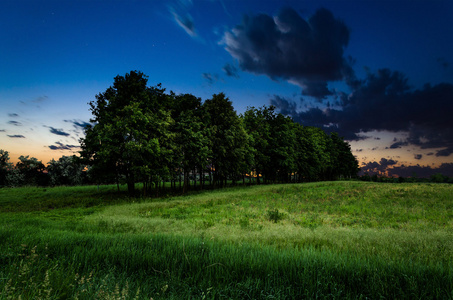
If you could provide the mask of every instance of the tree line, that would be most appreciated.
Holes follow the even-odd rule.
[[[130,194],[134,193],[136,183],[143,183],[143,193],[158,192],[163,182],[169,182],[173,189],[180,187],[184,192],[192,185],[202,188],[206,186],[221,187],[228,183],[243,182],[265,183],[314,181],[356,177],[358,172],[358,162],[351,152],[350,145],[335,133],[327,134],[319,128],[304,126],[277,112],[273,106],[250,107],[242,114],[238,115],[234,109],[231,101],[221,92],[204,101],[191,94],[166,93],[160,84],[153,87],[148,86],[148,77],[139,71],[132,71],[124,75],[115,77],[113,85],[97,95],[89,104],[93,117],[90,125],[85,128],[85,137],[80,140],[81,146],[80,156],[62,157],[58,161],[52,160],[46,168],[38,159],[21,156],[15,168],[1,161],[0,185],[27,184],[70,185],[85,183],[126,183]]]
[[[258,183],[291,182],[322,180],[332,180],[344,177],[350,178],[356,176],[358,171],[358,164],[348,144],[335,133],[329,135],[319,128],[302,126],[291,119],[276,112],[274,107],[248,108],[244,114],[238,115],[234,109],[230,100],[221,92],[204,101],[191,94],[182,94],[166,93],[160,84],[151,88],[147,84],[147,76],[138,71],[132,71],[124,76],[115,76],[113,85],[98,95],[89,104],[93,117],[91,121],[94,125],[86,127],[86,135],[81,141],[81,156],[90,167],[90,171],[100,180],[108,179],[127,183],[129,192],[134,193],[135,183],[142,182],[145,192],[158,187],[162,181],[170,182],[173,188],[182,180],[184,191],[188,188],[190,176],[197,178],[197,185],[202,188],[207,181],[212,186],[223,186],[229,181],[244,181],[254,178]]]
[[[63,156],[57,160],[53,159],[45,166],[41,161],[36,158],[27,156],[20,156],[17,163],[14,166],[10,161],[9,152],[0,149],[0,187],[41,186],[75,185],[88,184],[91,182],[84,162],[79,156]]]

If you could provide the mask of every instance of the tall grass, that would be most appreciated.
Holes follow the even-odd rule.
[[[143,199],[137,203],[127,203],[120,199],[111,205],[99,201],[93,208],[75,205],[64,208],[39,210],[25,209],[0,214],[0,298],[59,299],[63,298],[86,299],[233,298],[238,299],[293,298],[355,298],[448,299],[453,297],[453,245],[452,188],[448,185],[392,185],[356,182],[309,184],[239,188],[164,199]],[[32,208],[37,204],[30,198]]]

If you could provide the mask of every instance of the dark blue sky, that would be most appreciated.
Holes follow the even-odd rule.
[[[150,85],[161,83],[164,87],[177,93],[191,93],[205,100],[215,93],[224,92],[232,101],[240,114],[249,106],[273,105],[303,124],[319,126],[337,131],[348,139],[363,168],[371,172],[391,167],[400,169],[420,165],[425,170],[439,167],[448,168],[453,161],[453,127],[451,115],[453,108],[453,3],[447,0],[421,1],[254,1],[180,0],[171,1],[81,0],[33,1],[7,0],[0,2],[0,149],[8,150],[13,161],[20,155],[30,155],[46,161],[77,151],[78,140],[82,135],[81,125],[90,118],[87,102],[111,85],[115,76],[133,70],[140,70],[149,76]]]

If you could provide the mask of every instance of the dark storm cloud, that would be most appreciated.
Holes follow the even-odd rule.
[[[391,144],[389,148],[392,149],[396,149],[404,147],[402,146],[407,146],[408,144],[409,143],[405,141],[397,140],[395,139],[393,144]]]
[[[48,146],[51,150],[71,150],[75,148],[79,148],[79,146],[75,145],[70,145],[66,144],[66,145],[60,142],[55,142],[56,145],[52,145]]]
[[[308,96],[312,96],[320,101],[328,96],[334,94],[328,89],[327,84],[327,82],[323,81],[325,82],[312,82],[308,85],[305,85],[302,91],[302,95]]]
[[[421,166],[420,165],[410,166],[400,165],[402,166],[396,166],[397,162],[391,159],[390,160],[382,158],[380,162],[373,162],[363,163],[359,175],[362,175],[366,173],[369,175],[385,175],[385,171],[387,175],[391,177],[397,176],[398,177],[411,177],[415,176],[419,177],[426,178],[438,173],[448,176],[453,176],[453,163],[442,163],[439,167]]]
[[[380,162],[375,162],[362,163],[361,170],[362,173],[376,174],[380,174],[384,172],[391,166],[393,166],[397,164],[399,162],[392,159],[381,158]]]
[[[239,78],[238,71],[238,69],[233,65],[228,63],[223,67],[223,71],[227,74],[226,75],[230,77]]]
[[[297,107],[295,103],[277,95],[273,95],[275,97],[270,100],[270,104],[274,106],[279,108],[280,112],[281,113],[285,115],[292,115],[296,113],[296,109]]]
[[[25,136],[21,135],[7,135],[8,137],[13,138],[25,138]]]
[[[70,134],[65,132],[61,129],[57,129],[52,127],[48,127],[50,128],[50,132],[53,134],[63,136],[69,136]]]
[[[343,57],[344,49],[349,41],[349,30],[343,22],[334,18],[333,14],[327,9],[320,9],[312,16],[308,20],[304,20],[295,10],[288,8],[281,11],[277,17],[262,14],[244,17],[242,24],[225,33],[222,41],[230,55],[237,59],[242,70],[257,74],[264,74],[273,79],[285,79],[302,87],[304,95],[312,96],[321,99],[333,93],[327,89],[326,81],[346,80],[354,75],[349,61]]]
[[[22,123],[21,123],[17,121],[8,121],[8,125],[9,124],[16,126],[22,126]]]
[[[453,177],[453,163],[442,163],[439,167],[435,168],[428,166],[422,166],[418,165],[412,166],[407,166],[403,165],[398,167],[391,168],[387,171],[389,171],[389,176],[412,177],[414,176],[424,178],[428,178],[435,174],[442,174],[446,176]]]
[[[327,108],[323,110],[315,108],[293,114],[292,117],[297,121],[305,125],[321,127],[331,124],[335,125],[338,132],[347,139],[356,140],[360,138],[356,133],[374,131],[408,132],[408,139],[396,141],[389,148],[397,148],[407,145],[415,145],[424,149],[443,148],[435,154],[441,156],[447,156],[453,153],[453,119],[451,115],[453,108],[453,85],[448,83],[442,83],[432,86],[427,84],[423,88],[415,90],[411,89],[404,74],[386,69],[380,69],[375,74],[368,72],[366,79],[362,80],[360,85],[349,94],[347,98],[342,99],[340,108]]]
[[[453,154],[453,147],[450,147],[437,151],[436,155],[437,157],[444,156],[449,156],[452,152]]]

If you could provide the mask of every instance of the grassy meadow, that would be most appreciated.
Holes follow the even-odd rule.
[[[0,299],[278,299],[326,298],[331,299],[453,299],[453,185],[425,183],[393,184],[349,181],[250,186],[190,193],[184,196],[168,196],[160,198],[129,198],[126,193],[118,193],[115,186],[100,186],[0,189]]]

